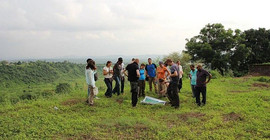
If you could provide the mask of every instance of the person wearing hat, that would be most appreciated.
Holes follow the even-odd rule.
[[[152,59],[150,58],[148,58],[148,63],[150,64],[147,64],[145,70],[146,68],[146,73],[149,83],[149,88],[151,92],[152,90],[152,83],[154,86],[156,94],[157,92],[157,88],[155,83],[156,79],[155,81],[156,73],[156,68],[157,68],[155,64],[153,62],[152,64]]]
[[[112,92],[114,95],[116,92],[119,97],[120,93],[120,84],[121,74],[123,59],[120,57],[115,65],[114,64],[113,71],[113,79],[115,80],[115,84],[116,83],[114,88]]]
[[[159,63],[159,66],[157,67],[157,71],[158,87],[158,91],[159,97],[164,97],[166,93],[167,90],[165,82],[166,82],[166,72],[168,77],[170,74],[170,73],[161,60]]]
[[[179,78],[178,71],[179,73],[179,68],[177,64],[173,64],[175,63],[170,59],[167,59],[167,63],[170,67],[171,74],[170,77],[170,81],[167,91],[168,96],[169,96],[168,98],[170,101],[172,107],[179,108],[180,104],[180,102],[178,92],[178,86]]]

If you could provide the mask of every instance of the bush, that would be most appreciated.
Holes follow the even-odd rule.
[[[255,81],[263,82],[270,83],[270,79],[268,79],[264,77],[261,77],[259,78]]]
[[[59,83],[56,87],[56,88],[55,92],[58,93],[70,93],[72,89],[71,85],[67,83]]]
[[[215,79],[222,78],[222,75],[216,70],[211,70],[210,72],[212,76],[212,79]]]

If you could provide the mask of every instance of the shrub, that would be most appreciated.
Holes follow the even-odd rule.
[[[222,77],[222,75],[216,70],[211,70],[210,72],[212,76],[212,79],[217,79]]]
[[[56,88],[55,92],[58,93],[70,93],[72,89],[71,85],[67,83],[59,83],[56,87]]]
[[[264,77],[261,77],[257,79],[257,81],[262,82],[270,83],[270,79],[268,79]]]

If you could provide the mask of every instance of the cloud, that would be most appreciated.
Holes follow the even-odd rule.
[[[270,20],[266,18],[268,13],[270,12],[268,7],[269,3],[267,0],[251,1],[241,1],[225,0],[217,2],[213,0],[197,1],[182,1],[172,0],[168,1],[156,0],[121,0],[117,1],[105,0],[48,0],[44,1],[40,0],[29,0],[25,1],[13,0],[0,0],[0,59],[23,58],[48,58],[66,56],[70,55],[75,56],[87,56],[96,55],[100,56],[107,55],[130,55],[153,54],[166,54],[175,51],[180,51],[184,49],[185,45],[185,39],[197,35],[200,29],[209,23],[221,23],[225,25],[225,28],[240,28],[241,30],[261,27],[270,28]]]

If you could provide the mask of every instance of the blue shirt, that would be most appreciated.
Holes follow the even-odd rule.
[[[140,69],[139,71],[140,75],[139,80],[145,80],[145,70],[144,69]]]
[[[197,75],[197,70],[196,68],[193,72],[191,69],[190,73],[191,77],[191,85],[196,85]]]
[[[146,70],[149,76],[151,77],[155,77],[156,75],[156,65],[152,63],[152,64],[146,66]]]

